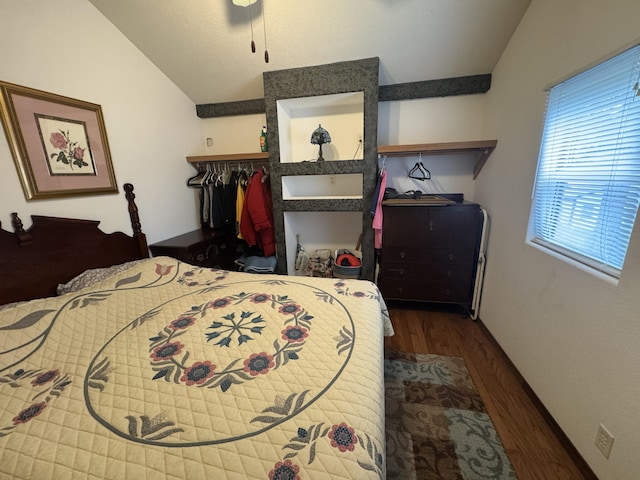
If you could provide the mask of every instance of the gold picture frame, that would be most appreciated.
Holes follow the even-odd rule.
[[[0,116],[17,171],[27,200],[98,194],[117,193],[118,189],[111,159],[105,125],[100,105],[5,82],[0,82]]]

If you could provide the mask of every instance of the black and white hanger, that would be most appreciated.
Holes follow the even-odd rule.
[[[412,169],[408,173],[409,178],[425,181],[431,179],[431,174],[429,170],[423,165],[422,160],[422,155],[423,154],[419,153],[418,160]]]

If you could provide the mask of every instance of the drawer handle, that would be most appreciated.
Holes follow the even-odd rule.
[[[400,275],[404,275],[404,269],[389,269],[390,273],[396,273]]]
[[[453,254],[448,254],[448,257],[449,261],[453,261],[455,257],[455,255]]]
[[[404,259],[406,255],[405,252],[400,252],[399,256],[400,256],[401,259]]]
[[[431,231],[433,231],[433,221],[430,220],[428,223],[429,229]]]

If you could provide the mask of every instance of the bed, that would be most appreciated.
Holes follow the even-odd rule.
[[[0,229],[1,304],[0,316],[0,478],[37,479],[143,479],[354,479],[385,478],[383,355],[383,335],[393,334],[383,299],[374,283],[358,280],[260,275],[196,267],[168,257],[148,258],[131,184],[125,187],[133,235],[101,233],[98,222],[34,216],[32,226],[25,230],[17,214],[13,216],[14,233]]]

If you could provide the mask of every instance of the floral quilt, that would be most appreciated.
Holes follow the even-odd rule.
[[[290,479],[385,479],[383,353],[383,334],[393,334],[385,306],[377,287],[368,281],[251,274],[196,267],[164,256],[144,261],[89,288],[0,310],[0,478],[35,479]]]

